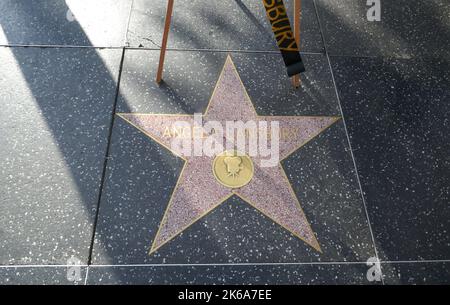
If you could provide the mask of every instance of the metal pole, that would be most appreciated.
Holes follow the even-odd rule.
[[[159,63],[157,74],[156,81],[159,84],[162,80],[163,71],[164,67],[165,56],[167,47],[168,37],[170,29],[171,20],[173,9],[174,4],[174,0],[168,0],[168,4],[167,9],[165,21],[163,37],[161,47]]]

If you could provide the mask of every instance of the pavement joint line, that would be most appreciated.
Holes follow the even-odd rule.
[[[124,41],[125,47],[128,43],[128,35],[131,21],[132,11],[133,13],[134,0],[132,0],[130,6],[130,8],[127,20],[125,33],[124,34]]]
[[[359,262],[347,262],[338,261],[334,262],[279,262],[257,263],[191,263],[193,264],[185,263],[179,263],[181,264],[173,263],[149,264],[93,264],[89,265],[85,264],[77,265],[76,266],[88,268],[95,267],[95,268],[118,267],[190,267],[225,266],[223,267],[244,266],[293,266],[312,265],[310,266],[319,265],[366,265],[367,263],[363,261]],[[450,259],[444,259],[442,260],[418,260],[386,261],[380,261],[380,264],[384,265],[407,264],[422,264],[445,263],[450,263]],[[0,265],[0,268],[49,268],[72,267],[75,265],[63,265]]]
[[[25,44],[0,44],[0,47],[9,48],[47,48],[60,49],[64,48],[79,49],[112,49],[123,50],[121,49],[130,50],[157,51],[161,48],[140,47],[128,46],[93,46],[71,45],[53,45]],[[279,51],[269,50],[254,50],[224,49],[206,49],[184,48],[168,48],[167,51],[178,52],[197,52],[220,53],[228,53],[261,54],[279,54]],[[308,55],[326,55],[320,52],[316,52],[300,51],[301,54]]]
[[[261,54],[279,54],[279,51],[269,50],[250,50],[228,49],[206,49],[184,48],[167,48],[167,51],[176,52],[196,52],[219,53],[238,53]],[[140,50],[159,51],[159,48],[137,47],[132,46],[128,46],[124,48],[127,50]],[[308,55],[325,55],[324,53],[316,52],[300,51],[301,54]]]
[[[288,266],[323,265],[355,265],[366,264],[366,262],[314,262],[282,263],[283,262],[275,263],[270,263],[206,263],[184,264],[167,263],[163,264],[135,264],[113,265],[90,265],[90,267],[144,267],[217,267],[230,267],[261,266]]]
[[[115,97],[111,113],[111,118],[107,139],[107,144],[103,162],[102,173],[100,181],[99,191],[97,199],[97,203],[96,207],[95,216],[92,229],[92,234],[90,243],[88,259],[87,261],[89,266],[91,263],[93,254],[93,250],[95,242],[95,238],[97,227],[100,211],[100,207],[104,188],[106,180],[106,175],[109,156],[114,125],[116,115],[116,111],[120,93],[120,87],[125,57],[125,48],[122,48],[121,61],[120,59],[117,81]]]
[[[84,285],[87,285],[89,272],[89,266],[87,266],[86,271],[85,277],[84,280]]]

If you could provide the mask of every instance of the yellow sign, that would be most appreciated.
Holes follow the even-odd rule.
[[[244,186],[250,182],[253,177],[254,171],[253,163],[250,157],[244,154],[239,154],[235,151],[226,151],[218,155],[217,155],[213,162],[212,169],[214,175],[218,182],[227,187],[234,188],[238,188]]]
[[[299,52],[298,48],[293,31],[292,31],[287,12],[284,4],[282,0],[263,0],[264,5],[266,10],[267,16],[272,26],[272,31],[274,32],[277,43],[280,50],[285,51],[292,51]]]

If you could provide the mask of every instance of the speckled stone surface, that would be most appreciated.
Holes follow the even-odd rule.
[[[450,110],[449,63],[443,60],[391,60],[336,57],[332,59],[338,88],[359,173],[380,255],[383,260],[421,260],[450,259],[450,164],[449,155],[450,147],[449,122]]]
[[[2,67],[0,74],[0,103],[2,107],[0,114],[0,183],[1,187],[0,198],[0,264],[66,264],[66,260],[73,255],[86,263],[88,255],[104,160],[121,56],[121,50],[17,48],[1,47],[0,52]]]
[[[65,45],[105,47],[112,46],[125,46],[127,24],[130,14],[132,0],[95,0],[40,1],[18,0],[2,0],[0,4],[0,45]]]
[[[189,52],[169,51],[166,55],[164,82],[160,87],[155,82],[157,65],[159,57],[159,51],[137,50],[126,50],[121,83],[121,94],[118,101],[117,112],[158,113],[202,113],[206,108],[228,53],[222,52]],[[290,80],[287,76],[281,54],[249,54],[233,53],[233,60],[256,110],[259,115],[311,115],[339,116],[340,112],[331,74],[326,56],[320,55],[304,55],[303,58],[307,71],[302,74],[302,88],[294,90]],[[271,82],[271,86],[263,85]]]
[[[169,48],[231,50],[264,50],[277,51],[276,43],[262,2],[251,0],[236,0],[231,1],[211,0],[207,1],[199,0],[179,1],[175,2],[169,41]],[[135,47],[158,48],[161,43],[167,0],[134,0],[127,38],[130,46]],[[302,0],[301,36],[301,50],[308,52],[323,52],[324,49],[314,5],[313,0]],[[293,26],[292,14],[293,10],[293,0],[284,0]]]
[[[184,162],[122,119],[116,118],[111,141],[111,148],[93,255],[93,264],[226,263],[332,261],[364,262],[375,254],[349,150],[342,122],[336,123],[283,162],[283,166],[296,194],[300,198],[304,212],[319,240],[324,254],[319,253],[260,213],[237,196],[233,196],[152,255],[148,256],[148,249],[153,240]],[[216,65],[223,66],[226,54],[219,59],[212,53],[199,55],[207,60],[200,66],[201,72],[205,65],[212,71],[202,76],[197,69],[197,52],[170,52],[176,63],[185,63],[177,67],[181,73],[191,73],[191,79],[198,76],[198,82],[176,83],[167,76],[164,88],[149,87],[143,96],[142,84],[151,84],[155,72],[147,68],[149,58],[153,51],[128,51],[124,64],[118,112],[124,112],[125,107],[139,113],[177,113],[192,95],[184,92],[195,92],[198,97],[189,101],[192,108],[186,111],[191,114],[195,111],[204,112],[215,84],[220,72]],[[265,115],[283,114],[283,100],[297,101],[299,108],[294,115],[312,115],[310,105],[321,104],[329,105],[333,102],[325,99],[333,88],[331,84],[312,95],[305,94],[297,100],[297,92],[293,90],[285,92],[280,98],[281,102],[270,101],[265,95],[271,90],[263,85],[260,90],[249,91],[252,102],[256,105],[256,110],[272,107],[280,112],[260,110]],[[246,55],[238,54],[235,62],[244,84],[255,81],[248,78],[250,66],[243,64],[260,56],[259,63],[268,55]],[[332,82],[330,74],[311,69],[307,83],[321,82],[325,84]],[[166,89],[170,81],[171,90],[181,92],[170,99],[171,103],[163,104],[158,99]],[[311,56],[307,61],[316,63],[319,71],[325,70],[321,55]],[[272,77],[277,85],[284,86],[284,78],[267,69],[267,78]],[[324,115],[338,115],[333,106]],[[176,71],[169,72],[176,77]]]
[[[304,265],[237,265],[215,266],[165,266],[111,267],[93,266],[89,268],[89,274],[87,284],[122,284],[126,285],[135,284],[197,284],[222,284],[243,285],[272,284],[276,285],[291,284],[331,284],[370,284],[365,277],[367,267],[363,264],[354,264],[312,265],[306,264]]]
[[[72,255],[81,260],[81,284],[163,284],[368,284],[366,260],[379,254],[385,284],[450,284],[450,203],[449,116],[450,3],[445,0],[382,0],[382,22],[368,22],[366,0],[302,0],[301,48],[307,72],[302,75],[302,88],[294,90],[274,41],[260,0],[175,1],[175,12],[168,45],[184,51],[168,50],[163,83],[159,87],[155,82],[166,0],[78,0],[54,1],[0,0],[0,152],[0,284],[75,284],[67,279],[67,261]],[[341,105],[345,116],[280,163],[323,252],[318,252],[235,194],[149,256],[149,251],[184,163],[181,159],[120,118],[111,116],[115,104],[117,113],[185,114],[204,113],[230,49],[240,51],[230,53],[255,109],[259,116],[341,116]],[[119,94],[115,100],[122,53],[124,57]],[[46,47],[1,47],[1,45],[50,45]],[[93,230],[97,210],[98,220],[94,237]],[[293,1],[286,0],[291,15]],[[132,49],[114,49],[129,45]]]
[[[427,1],[417,0],[381,0],[381,21],[369,22],[367,18],[368,7],[365,0],[315,0],[328,52],[332,55],[359,56],[379,56],[405,58],[418,57],[435,57],[450,58],[450,49],[444,46],[450,45],[450,29],[448,25],[450,14],[450,2],[446,0]]]
[[[401,263],[382,264],[382,268],[385,279],[385,283],[391,285],[450,285],[450,262],[410,262],[412,263],[403,262]]]
[[[68,277],[68,268],[65,266],[42,266],[28,267],[21,266],[11,267],[0,266],[0,285],[84,285],[86,280],[87,272],[87,266],[80,266],[79,277]],[[74,280],[68,280],[70,279],[76,279]]]

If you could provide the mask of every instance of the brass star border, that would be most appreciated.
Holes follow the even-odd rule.
[[[244,187],[235,189],[225,187],[216,181],[211,180],[210,188],[201,190],[203,196],[199,198],[195,197],[197,177],[191,175],[186,177],[186,173],[200,172],[200,178],[211,179],[211,161],[215,158],[201,157],[185,157],[170,147],[170,142],[162,136],[162,130],[177,121],[182,120],[193,122],[193,115],[187,114],[160,114],[118,113],[117,115],[178,157],[184,160],[184,164],[171,195],[166,209],[151,247],[149,254],[153,253],[234,195],[237,196],[296,237],[302,240],[317,251],[322,253],[319,243],[306,217],[283,167],[281,162],[322,133],[341,118],[337,116],[330,117],[322,116],[262,116],[258,115],[232,60],[228,55],[210,99],[203,117],[204,121],[226,121],[239,119],[245,122],[250,120],[279,121],[281,127],[285,126],[299,132],[294,135],[294,141],[280,142],[280,159],[277,166],[272,169],[255,168],[255,174],[256,178]],[[265,193],[269,187],[275,188],[271,191],[277,194],[282,199],[270,201],[272,193]],[[279,179],[272,179],[270,184],[264,184],[267,175]],[[193,207],[186,203],[192,203]]]

